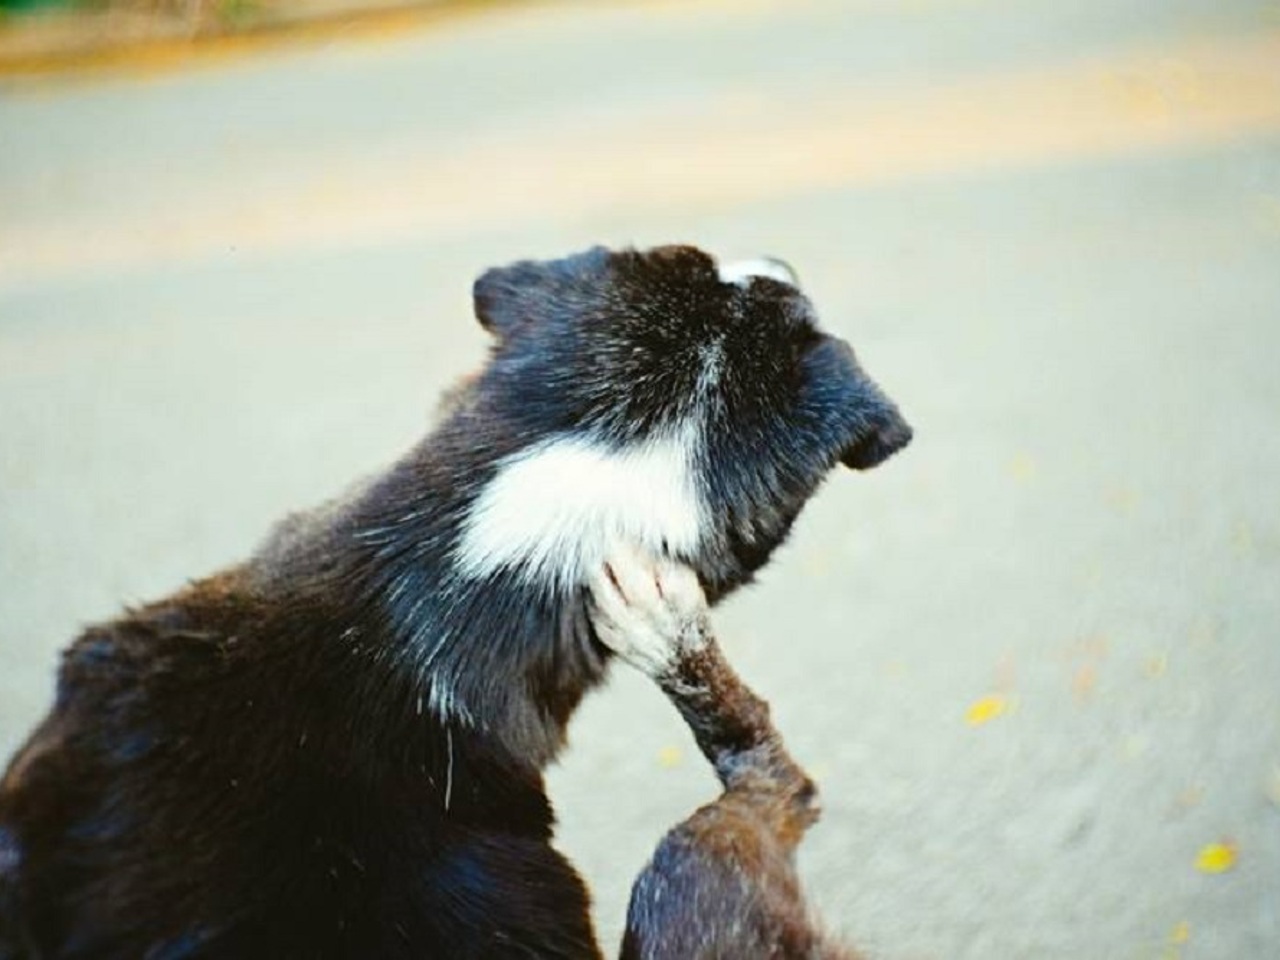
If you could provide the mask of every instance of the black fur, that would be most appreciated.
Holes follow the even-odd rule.
[[[720,283],[713,259],[690,247],[645,252],[593,250],[566,259],[489,270],[475,285],[476,316],[496,336],[492,356],[479,375],[457,391],[449,417],[414,451],[351,499],[289,520],[247,563],[85,633],[65,654],[53,710],[11,762],[0,789],[0,958],[192,958],[597,957],[584,885],[550,843],[553,822],[540,771],[562,746],[566,721],[585,692],[601,681],[608,660],[585,618],[582,588],[534,584],[509,567],[477,579],[460,573],[453,556],[469,509],[506,457],[548,437],[581,436],[617,448],[691,415],[704,421],[706,441],[695,472],[711,523],[689,562],[715,598],[744,582],[767,559],[825,473],[845,455],[855,467],[871,467],[910,436],[895,408],[857,367],[847,346],[817,331],[807,301],[790,285],[762,278],[741,286]],[[712,384],[702,375],[713,359],[719,372]]]

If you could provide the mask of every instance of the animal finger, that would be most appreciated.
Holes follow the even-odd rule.
[[[622,544],[610,553],[607,564],[622,596],[627,604],[633,608],[651,613],[659,607],[662,598],[656,583],[656,561],[651,555],[631,544]]]
[[[590,594],[588,608],[589,613],[598,633],[602,635],[606,629],[619,629],[628,617],[632,615],[611,568],[607,564],[603,564],[591,577],[588,584]]]
[[[659,563],[657,571],[658,588],[666,603],[681,620],[692,619],[706,610],[707,606],[705,594],[695,572],[690,567],[670,559],[665,559]]]

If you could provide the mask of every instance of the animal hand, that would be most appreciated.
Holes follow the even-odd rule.
[[[701,649],[707,643],[708,629],[706,598],[694,572],[689,568],[669,559],[656,557],[634,546],[621,545],[615,548],[590,583],[592,598],[590,612],[596,633],[601,642],[634,666],[654,678],[670,672],[683,654]]]

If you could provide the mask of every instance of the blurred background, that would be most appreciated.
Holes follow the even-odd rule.
[[[770,701],[793,750],[822,784],[825,816],[802,850],[803,875],[827,924],[880,959],[1273,960],[1280,952],[1280,5],[1274,0],[689,0],[685,2],[432,3],[372,8],[351,0],[114,0],[38,9],[7,0],[0,29],[0,755],[13,750],[49,703],[57,652],[81,626],[244,556],[282,512],[319,501],[404,451],[425,428],[436,395],[484,356],[469,300],[470,280],[487,265],[606,244],[694,242],[724,256],[776,253],[796,266],[827,325],[846,337],[917,428],[915,444],[880,470],[833,476],[762,580],[716,614],[731,659]],[[646,683],[622,669],[574,719],[571,747],[549,778],[565,848],[588,876],[607,949],[617,943],[630,883],[663,831],[717,791],[678,718]]]

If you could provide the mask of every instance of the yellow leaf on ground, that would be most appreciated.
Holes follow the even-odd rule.
[[[1225,842],[1209,843],[1201,848],[1196,858],[1195,865],[1197,870],[1204,873],[1215,874],[1224,873],[1234,868],[1237,858],[1237,850],[1233,843]]]
[[[970,705],[966,712],[965,718],[967,723],[972,726],[980,726],[1006,713],[1008,709],[1008,702],[1005,697],[993,694],[981,698]]]

